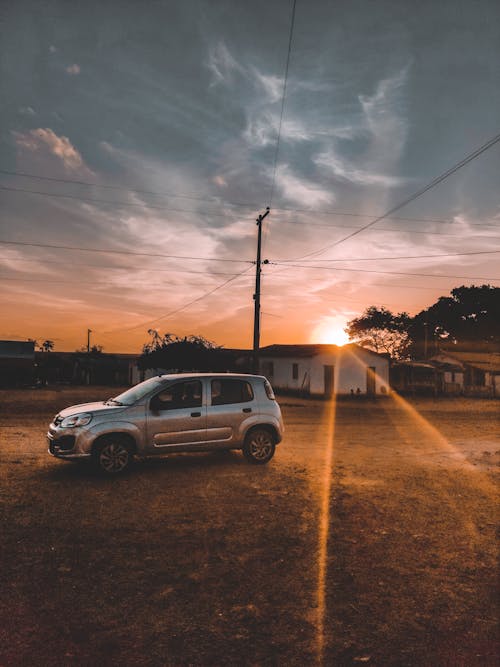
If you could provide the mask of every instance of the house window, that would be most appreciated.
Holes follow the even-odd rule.
[[[472,367],[467,367],[465,374],[465,384],[471,387],[485,386],[485,372],[479,369]]]
[[[297,380],[298,378],[298,365],[297,363],[293,363],[292,366],[292,379]]]

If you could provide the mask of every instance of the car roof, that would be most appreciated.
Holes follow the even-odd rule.
[[[264,376],[259,375],[236,373],[226,373],[222,372],[218,373],[187,373],[165,374],[156,377],[160,380],[194,379],[210,378],[211,379],[234,379],[249,380],[253,379],[266,380]]]

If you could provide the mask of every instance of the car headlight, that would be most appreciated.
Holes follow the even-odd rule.
[[[83,413],[75,415],[64,418],[60,425],[61,427],[65,428],[69,428],[88,425],[92,418],[92,414],[88,413]]]

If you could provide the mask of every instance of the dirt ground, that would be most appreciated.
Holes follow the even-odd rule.
[[[376,401],[348,400],[335,404],[284,397],[280,400],[287,430],[274,458],[266,467],[250,466],[239,452],[180,455],[139,461],[122,479],[104,479],[88,467],[55,460],[46,453],[45,435],[50,418],[61,408],[88,400],[101,400],[119,392],[116,388],[66,388],[58,390],[0,391],[0,665],[342,665],[480,667],[498,665],[498,544],[496,503],[500,448],[499,401],[455,399],[442,400],[385,398]]]

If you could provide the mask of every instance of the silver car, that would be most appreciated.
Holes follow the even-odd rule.
[[[122,472],[129,466],[135,454],[146,456],[178,452],[224,449],[242,449],[245,456],[251,463],[266,464],[274,455],[276,444],[281,441],[284,429],[280,408],[268,380],[263,376],[231,374],[189,374],[155,376],[104,402],[87,403],[66,408],[55,417],[47,434],[50,454],[61,459],[73,460],[90,459],[105,473],[114,474]]]

